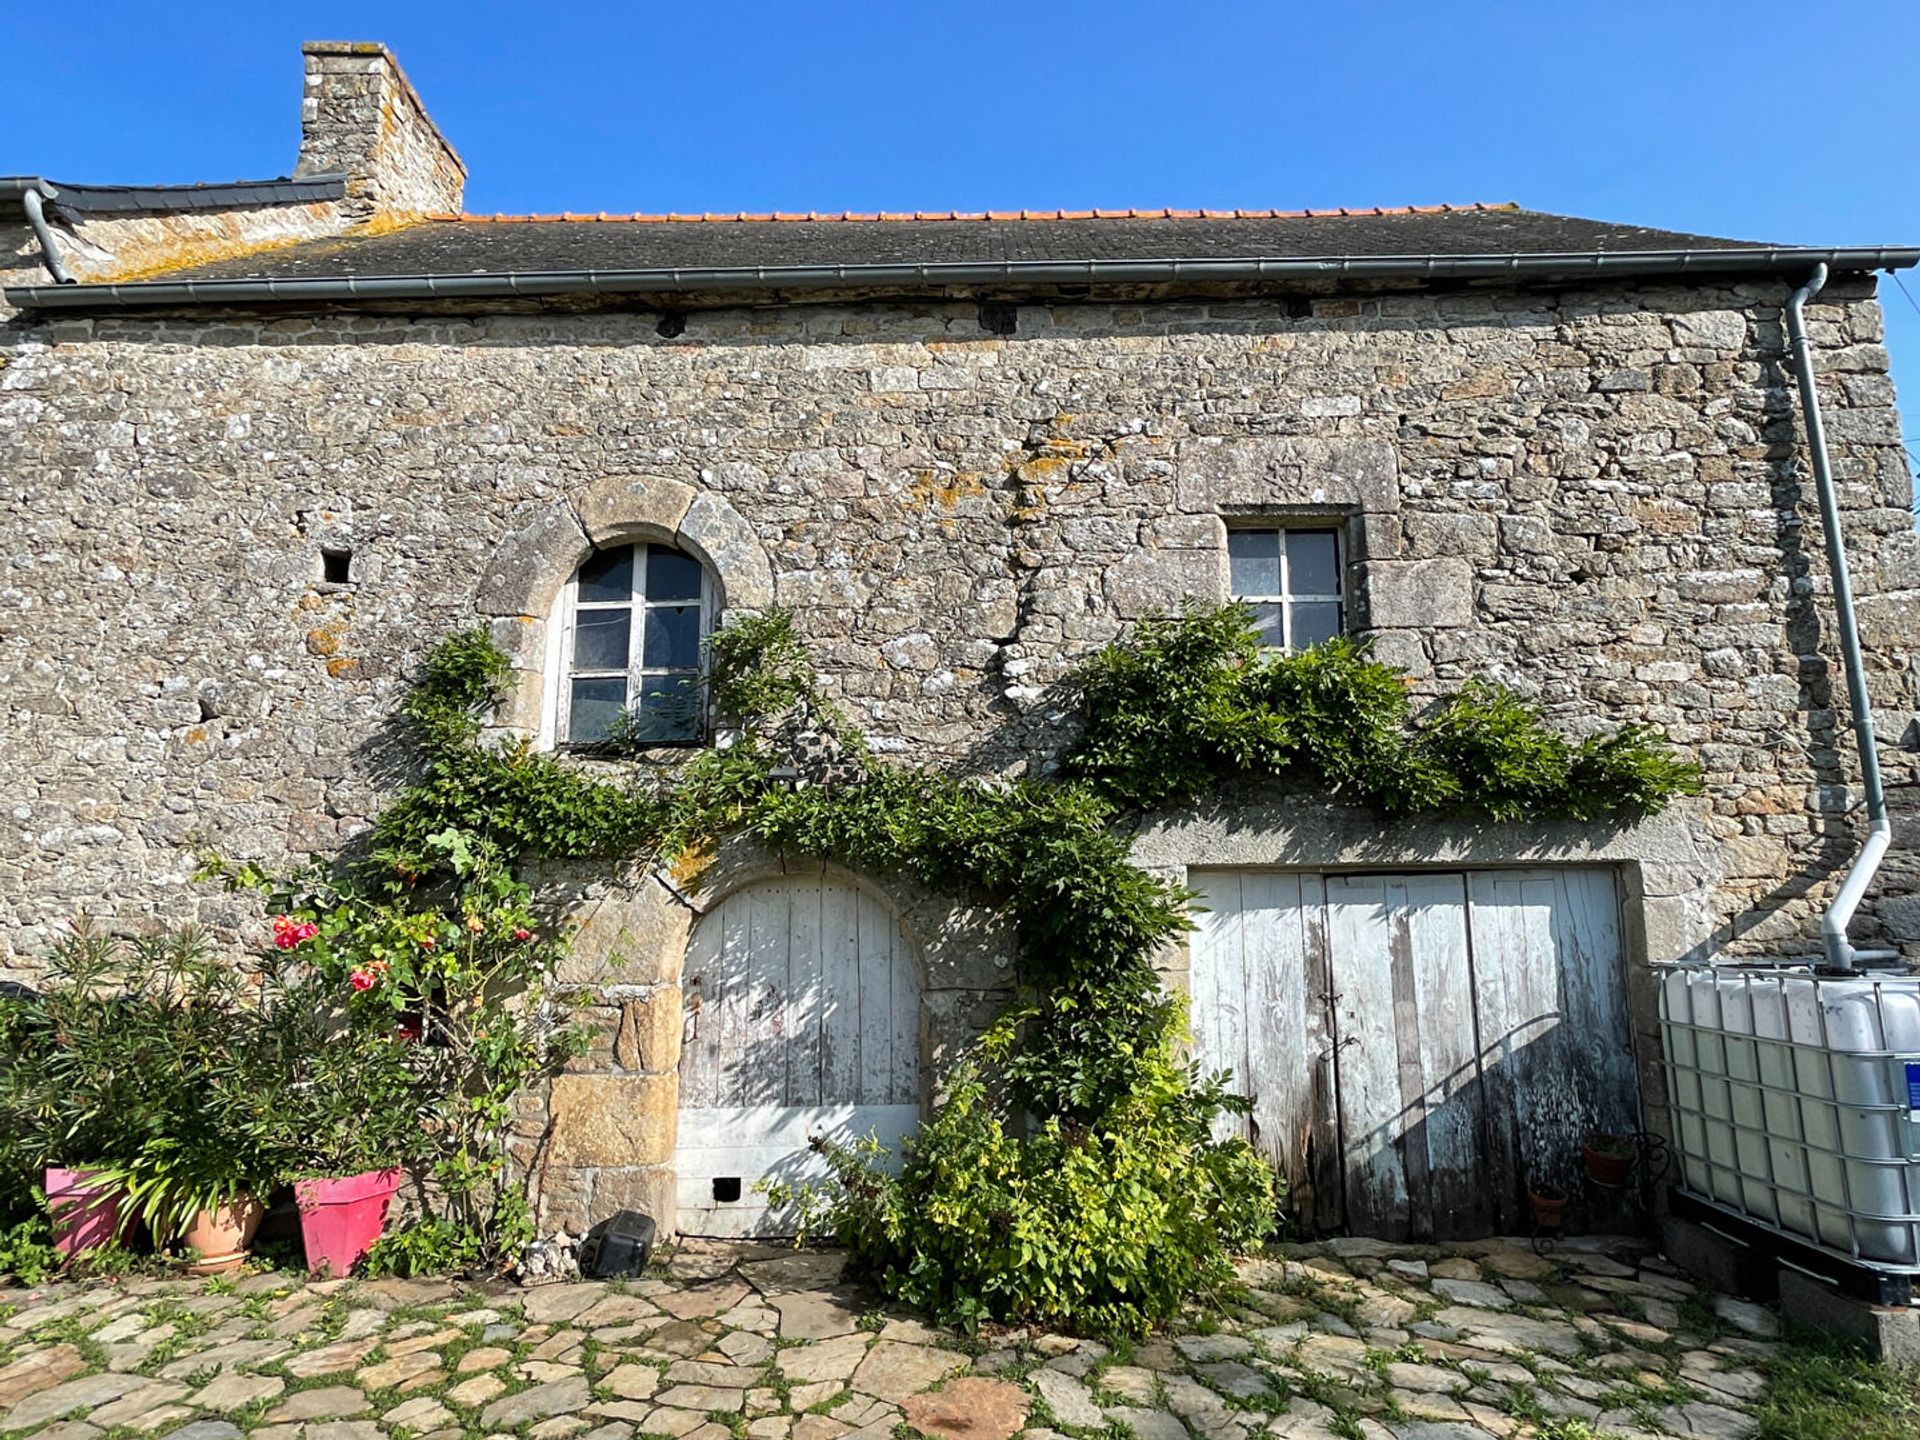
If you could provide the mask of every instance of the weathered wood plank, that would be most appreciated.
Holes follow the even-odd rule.
[[[1306,1035],[1308,1087],[1306,1105],[1309,1125],[1305,1171],[1309,1190],[1294,1201],[1296,1211],[1323,1232],[1342,1228],[1347,1220],[1335,1058],[1339,1039],[1334,986],[1331,971],[1326,904],[1326,879],[1316,872],[1301,876],[1303,965],[1307,984]]]
[[[1638,1127],[1637,1084],[1626,1008],[1618,904],[1613,875],[1605,870],[1568,868],[1476,873],[1470,877],[1476,997],[1492,1156],[1498,1168],[1502,1223],[1523,1223],[1527,1183],[1551,1183],[1575,1194],[1580,1186],[1580,1141],[1590,1129],[1630,1131]]]
[[[1404,888],[1411,963],[1412,997],[1417,1017],[1417,1092],[1402,1095],[1408,1104],[1406,1150],[1411,1192],[1417,1202],[1410,1221],[1416,1237],[1445,1239],[1484,1234],[1491,1228],[1484,1161],[1482,1099],[1479,1082],[1469,951],[1465,877],[1456,873],[1410,876]]]
[[[857,1098],[861,1103],[885,1103],[890,1092],[896,1024],[893,1013],[891,919],[866,902],[866,896],[856,895],[856,913],[858,929],[858,988],[861,999],[860,1076]]]
[[[720,958],[723,924],[702,922],[694,927],[688,943],[682,974],[684,1017],[680,1072],[680,1093],[682,1106],[708,1106],[716,1103],[717,1070],[713,1060],[719,1013],[714,1002],[721,984]]]
[[[741,1028],[727,1036],[735,1048],[721,1059],[734,1084],[725,1093],[733,1105],[778,1105],[784,1096],[786,1074],[786,1050],[783,1024],[789,968],[792,884],[783,882],[752,887],[743,894],[749,913]]]
[[[1390,931],[1394,902],[1384,877],[1335,875],[1326,878],[1328,930],[1336,997],[1335,1011],[1340,1040],[1335,1058],[1349,1224],[1358,1233],[1392,1239],[1406,1239],[1409,1230],[1407,1180],[1404,1161],[1399,1049],[1396,1031]]]
[[[894,1106],[919,1104],[920,1097],[919,1058],[922,1052],[921,979],[899,920],[876,902],[870,902],[877,924],[884,924],[888,947],[887,964],[891,990],[890,1004],[892,1024],[888,1081],[884,1097],[876,1102]]]
[[[795,886],[789,892],[789,930],[788,965],[783,1026],[786,1039],[784,1103],[790,1106],[817,1106],[824,1100],[822,1066],[825,1025],[825,945],[823,925],[827,885]]]
[[[847,886],[822,886],[822,986],[825,1008],[822,1036],[823,1102],[837,1097],[856,1098],[860,1094],[862,1010],[859,970],[859,895]]]

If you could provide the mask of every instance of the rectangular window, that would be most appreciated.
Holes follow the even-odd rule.
[[[564,670],[557,729],[567,745],[604,744],[618,732],[640,745],[696,744],[704,735],[703,643],[710,627],[710,591],[703,566],[691,556],[662,545],[637,544],[600,551],[582,564],[561,601],[568,626],[559,650]]]
[[[1296,652],[1346,632],[1341,531],[1332,527],[1288,527],[1229,530],[1230,595],[1250,608],[1261,644]]]

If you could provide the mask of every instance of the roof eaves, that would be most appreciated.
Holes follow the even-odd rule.
[[[286,204],[310,204],[344,198],[347,178],[343,173],[262,180],[178,185],[110,185],[57,183],[37,176],[0,176],[0,215],[12,215],[26,189],[38,189],[57,209],[81,215],[224,210]]]
[[[987,222],[1114,220],[1268,220],[1383,217],[1518,211],[1517,203],[1475,203],[1419,206],[1284,210],[1278,209],[1097,209],[1069,210],[862,212],[678,212],[494,214],[437,212],[422,217],[428,222],[479,224],[512,223],[557,223],[726,224],[746,222],[768,223]]]
[[[1747,247],[1674,250],[1443,255],[1204,258],[1143,260],[1014,261],[536,271],[318,278],[275,277],[9,287],[3,292],[8,303],[24,309],[125,309],[161,307],[531,297],[589,293],[633,294],[798,292],[832,290],[935,290],[951,286],[1012,288],[1102,284],[1145,285],[1348,279],[1584,280],[1623,277],[1761,276],[1800,279],[1821,263],[1843,273],[1910,267],[1920,262],[1920,247]]]

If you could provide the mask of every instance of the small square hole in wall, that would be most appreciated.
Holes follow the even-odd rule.
[[[335,548],[323,548],[320,553],[320,578],[323,583],[344,585],[350,583],[352,554],[350,550]]]
[[[742,1181],[740,1177],[715,1177],[712,1181],[712,1192],[715,1202],[730,1203],[739,1201],[742,1195]]]

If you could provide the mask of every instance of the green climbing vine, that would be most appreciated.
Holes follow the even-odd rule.
[[[404,705],[425,770],[378,818],[373,839],[386,864],[431,879],[455,830],[508,859],[684,859],[733,834],[1002,907],[1019,937],[1022,995],[945,1081],[945,1096],[893,1175],[871,1145],[831,1151],[834,1185],[790,1197],[886,1292],[950,1322],[1031,1318],[1107,1332],[1136,1332],[1173,1314],[1190,1294],[1226,1280],[1228,1256],[1272,1225],[1273,1175],[1244,1142],[1212,1139],[1215,1119],[1246,1104],[1178,1058],[1185,1016],[1151,969],[1155,953],[1188,928],[1189,893],[1131,864],[1125,821],[1143,808],[1190,801],[1234,780],[1282,777],[1392,817],[1444,811],[1499,818],[1634,819],[1699,788],[1699,773],[1641,728],[1572,742],[1508,690],[1478,682],[1417,718],[1402,675],[1344,640],[1291,656],[1259,649],[1244,611],[1230,607],[1145,622],[1130,639],[1094,655],[1075,676],[1083,725],[1057,780],[971,779],[881,763],[820,687],[788,613],[741,620],[712,638],[710,696],[738,736],[670,771],[639,768],[615,781],[523,744],[483,745],[480,726],[506,678],[506,663],[479,629],[448,638]]]

